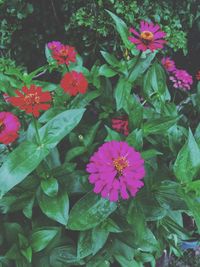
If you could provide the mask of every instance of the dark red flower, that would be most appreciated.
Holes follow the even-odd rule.
[[[56,61],[57,59],[58,64],[64,64],[69,65],[70,62],[76,62],[76,56],[77,54],[74,47],[66,45],[61,45],[54,49],[52,51],[52,56]]]
[[[39,111],[43,110],[47,110],[49,109],[51,105],[49,103],[45,103],[52,100],[50,92],[42,92],[42,88],[35,85],[31,85],[28,89],[25,85],[22,89],[22,91],[17,90],[14,92],[18,95],[14,97],[9,97],[8,101],[13,105],[20,108],[20,109],[25,111],[28,114],[33,114],[34,118],[39,116]]]
[[[70,95],[73,96],[77,95],[79,93],[83,94],[86,93],[88,85],[88,83],[86,79],[83,74],[75,71],[70,72],[66,73],[62,79],[60,84],[61,88]]]
[[[199,70],[196,75],[196,78],[199,82],[200,80],[200,70]]]
[[[120,117],[113,118],[112,121],[112,127],[114,130],[127,136],[129,133],[128,120],[127,118],[123,116],[118,116]]]
[[[18,118],[10,112],[0,112],[0,143],[2,143],[6,145],[13,142],[17,137],[18,139],[18,132],[20,127],[20,123]]]

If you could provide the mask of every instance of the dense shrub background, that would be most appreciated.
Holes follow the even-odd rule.
[[[167,32],[167,39],[170,40],[170,46],[176,53],[178,59],[182,58],[183,54],[189,56],[179,62],[182,64],[189,63],[190,68],[194,73],[198,68],[198,59],[196,56],[200,51],[199,30],[200,32],[199,11],[200,8],[197,0],[180,0],[176,1],[170,0],[164,1],[156,0],[152,1],[130,0],[100,0],[96,1],[92,0],[85,1],[81,0],[62,0],[58,1],[52,0],[32,0],[27,1],[21,0],[0,0],[0,33],[1,41],[0,46],[1,56],[14,58],[18,64],[27,66],[30,71],[45,62],[43,48],[46,42],[55,39],[74,45],[80,53],[86,57],[88,64],[92,64],[99,56],[98,51],[103,49],[111,51],[116,50],[120,51],[121,40],[113,29],[113,23],[104,9],[108,9],[121,17],[126,22],[128,26],[136,26],[141,19],[149,19],[160,24],[165,32]],[[172,53],[172,49],[168,52]],[[93,62],[90,62],[91,58]]]

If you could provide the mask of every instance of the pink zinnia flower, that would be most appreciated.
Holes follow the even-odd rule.
[[[152,51],[157,50],[155,49],[163,48],[163,44],[167,42],[161,38],[166,37],[166,33],[162,31],[160,31],[160,26],[158,25],[154,25],[153,23],[149,23],[144,21],[141,21],[140,26],[140,33],[138,33],[135,29],[131,28],[130,27],[130,32],[133,33],[134,37],[129,37],[129,39],[132,43],[136,44],[137,49],[143,51],[147,51],[145,50],[149,49]]]
[[[166,70],[166,71],[171,72],[175,70],[176,69],[175,64],[175,62],[174,61],[169,58],[171,57],[164,57],[161,61],[162,64]]]
[[[97,194],[101,193],[102,198],[109,198],[109,200],[115,202],[121,196],[122,199],[128,199],[130,195],[134,197],[139,189],[143,186],[143,182],[140,180],[145,176],[144,161],[139,152],[136,152],[134,148],[129,146],[126,142],[112,141],[103,144],[94,155],[90,158],[90,162],[87,166],[87,172],[90,172],[89,179],[90,183],[95,185],[93,191]]]
[[[14,141],[18,138],[18,132],[20,127],[20,123],[18,118],[10,112],[0,112],[0,143],[2,143],[6,145],[13,142]]]
[[[173,86],[176,88],[182,88],[184,90],[190,90],[191,88],[191,86],[193,82],[192,76],[184,70],[176,69],[172,74],[169,79],[173,82]]]
[[[47,47],[51,50],[56,50],[60,48],[61,48],[62,45],[61,42],[57,41],[51,41],[53,42],[49,42],[47,45]]]
[[[57,59],[58,64],[64,64],[69,65],[71,61],[72,62],[76,62],[76,58],[77,52],[76,52],[74,47],[66,45],[62,45],[56,48],[57,49],[52,50],[52,56],[56,61]]]

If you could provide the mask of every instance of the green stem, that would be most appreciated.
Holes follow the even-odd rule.
[[[141,50],[140,52],[135,63],[131,69],[128,76],[128,80],[130,78],[131,74],[135,68],[139,61],[143,52]]]
[[[12,149],[9,144],[7,145],[6,146],[9,152],[12,152]]]
[[[36,134],[36,137],[38,144],[41,144],[41,141],[38,129],[38,124],[36,119],[33,115],[33,121]]]

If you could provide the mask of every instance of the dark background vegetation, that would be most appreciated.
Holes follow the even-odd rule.
[[[45,44],[52,40],[59,40],[64,43],[74,45],[80,54],[84,55],[86,64],[90,65],[100,57],[99,50],[104,49],[121,53],[120,40],[113,27],[113,22],[104,9],[110,10],[122,18],[126,22],[128,26],[138,26],[141,19],[150,20],[160,24],[163,30],[167,32],[168,46],[166,53],[173,56],[177,60],[177,64],[179,68],[183,66],[193,74],[199,69],[199,61],[198,56],[200,52],[200,8],[197,0],[155,0],[151,1],[145,0],[87,0],[62,0],[58,1],[52,0],[31,0],[27,1],[21,0],[0,0],[0,44],[1,64],[11,64],[10,60],[5,63],[5,58],[11,58],[16,61],[16,65],[23,65],[27,67],[29,71],[45,63],[44,48]]]

